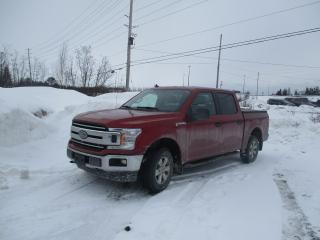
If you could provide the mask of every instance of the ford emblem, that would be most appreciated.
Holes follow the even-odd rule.
[[[82,130],[81,129],[78,133],[81,139],[85,139],[88,138],[88,135],[86,131]]]

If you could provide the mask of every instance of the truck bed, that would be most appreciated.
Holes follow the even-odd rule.
[[[269,117],[267,111],[261,110],[241,110],[243,115],[244,123],[244,132],[243,136],[242,149],[244,149],[247,145],[247,143],[252,132],[258,127],[261,132],[262,137],[261,142],[267,140],[268,136],[269,121]]]

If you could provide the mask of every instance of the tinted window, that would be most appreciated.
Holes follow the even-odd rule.
[[[219,93],[215,93],[215,99],[216,99],[219,106],[219,114],[233,114],[237,113],[237,110],[234,98],[233,97],[231,94]]]
[[[193,101],[191,107],[194,108],[203,108],[208,110],[210,116],[216,114],[215,103],[214,105],[213,95],[210,93],[199,93]]]
[[[145,111],[150,110],[154,111],[173,112],[179,111],[180,108],[190,94],[190,90],[172,89],[150,89],[142,92],[124,104],[121,108],[128,108]]]

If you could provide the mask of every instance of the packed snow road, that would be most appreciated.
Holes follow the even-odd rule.
[[[316,120],[320,113],[318,109],[310,107],[279,107],[273,106],[269,109],[270,121],[270,138],[266,143],[256,162],[249,165],[242,164],[237,153],[226,156],[206,164],[186,169],[183,175],[175,176],[168,189],[157,195],[151,196],[137,184],[122,184],[109,182],[92,176],[70,165],[65,153],[70,129],[71,118],[77,113],[94,109],[115,108],[135,93],[107,94],[92,99],[76,92],[46,88],[28,88],[6,89],[0,88],[0,239],[170,239],[314,239],[320,239],[320,197],[319,158],[320,122]],[[251,103],[257,108],[269,108],[266,104],[267,98],[262,98]]]

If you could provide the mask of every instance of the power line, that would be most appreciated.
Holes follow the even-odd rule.
[[[161,20],[167,17],[184,11],[206,2],[208,2],[208,0],[202,0],[204,1],[200,1],[192,4],[185,7],[169,13],[162,16],[151,19],[151,20],[140,23],[137,23],[137,24],[140,28],[141,26],[149,24],[159,20]]]
[[[155,1],[150,3],[136,9],[135,12],[137,12],[149,7],[159,3],[164,0],[157,0]]]
[[[135,19],[135,21],[138,21],[139,20],[155,14],[155,13],[159,13],[158,12],[170,7],[178,3],[184,1],[182,0],[177,0],[173,2],[161,7],[154,10],[145,15],[142,16]]]
[[[153,42],[137,46],[142,47],[162,43],[179,39],[189,37],[200,34],[208,32],[227,27],[256,20],[259,19],[283,13],[302,8],[314,5],[320,3],[320,1],[316,1],[309,3],[300,5],[293,7],[267,13],[259,16],[242,19],[237,21],[226,24],[220,25],[215,27],[209,28],[202,30],[185,34],[174,37],[169,38]]]
[[[221,61],[237,62],[255,64],[266,65],[279,66],[297,68],[317,69],[320,69],[320,66],[301,65],[297,65],[278,63],[265,62],[248,60],[244,59],[235,59],[225,58],[221,58]],[[161,62],[157,64],[186,64],[211,65],[215,63],[213,62],[163,62],[165,63]],[[166,54],[174,54],[174,53],[166,51],[151,50],[147,49],[135,48],[135,50],[148,52],[152,52]],[[189,57],[195,57],[203,59],[218,59],[213,57],[200,56],[195,55]]]
[[[313,28],[304,30],[270,36],[249,40],[222,45],[220,49],[226,49],[244,46],[265,42],[270,41],[302,35],[316,32],[320,32],[320,28]],[[152,63],[157,63],[173,59],[182,58],[210,52],[217,51],[219,50],[219,46],[211,47],[193,50],[176,53],[169,54],[155,57],[151,58],[142,59],[134,61],[135,64],[131,65],[134,66]],[[240,60],[224,58],[221,60],[229,61],[244,62],[261,64],[274,65],[291,67],[312,68],[320,68],[316,66],[298,65],[294,65],[274,63],[256,62],[257,61]],[[122,63],[123,64],[118,64],[112,66],[114,67],[123,66],[126,64]],[[212,64],[210,63],[197,63],[200,64]],[[167,63],[170,64],[178,64],[176,63]],[[186,64],[185,62],[181,64]]]
[[[281,66],[288,67],[301,68],[318,69],[320,69],[320,66],[316,66],[302,65],[294,65],[278,63],[263,62],[257,61],[244,60],[234,59],[225,58],[221,59],[224,61],[239,62],[247,63],[258,64],[264,65]]]
[[[80,35],[85,33],[85,30],[88,29],[88,28],[93,21],[103,15],[104,11],[107,7],[109,7],[113,9],[121,3],[121,0],[116,0],[110,4],[107,4],[99,9],[95,9],[99,12],[97,13],[95,13],[94,16],[88,19],[84,19],[77,25],[80,25],[80,28],[73,32],[72,31],[68,31],[65,35],[57,39],[54,43],[55,44],[51,44],[46,47],[42,47],[40,48],[40,52],[46,53],[56,49],[61,43],[61,42],[70,40],[74,38],[80,34]],[[110,10],[109,15],[111,12]],[[71,36],[67,36],[70,35],[71,33]]]
[[[93,37],[97,37],[96,36],[103,31],[100,31],[106,27],[106,25],[104,24],[108,23],[108,27],[120,22],[119,21],[124,18],[123,17],[121,14],[125,10],[126,10],[128,6],[127,5],[125,6],[117,12],[111,17],[105,21],[101,22],[103,23],[99,25],[95,28],[93,29],[96,31],[91,31],[90,34],[87,34],[84,39],[79,39],[72,45],[76,45],[76,43],[82,42],[87,40]],[[97,42],[98,42],[105,38],[106,36],[110,36],[113,33],[121,29],[122,28],[122,24],[121,26],[105,34],[103,34],[103,36],[96,40],[94,41]],[[115,17],[119,16],[120,15],[121,15],[120,17],[115,19]],[[110,24],[109,22],[113,19],[114,19]]]
[[[291,32],[283,34],[278,34],[276,35],[259,38],[238,42],[222,45],[222,50],[232,48],[249,45],[265,42],[270,41],[301,35],[312,33],[320,31],[320,28],[311,28],[313,29],[309,29],[293,32]],[[170,54],[163,55],[150,58],[147,58],[134,61],[138,63],[135,65],[137,65],[141,64],[144,60],[146,63],[157,61],[162,61],[190,56],[206,53],[215,51],[219,50],[219,46],[215,46],[211,47],[203,48],[198,49],[181,52]]]
[[[95,0],[91,2],[90,3],[86,8],[78,15],[69,22],[64,29],[65,30],[60,31],[59,33],[54,35],[49,39],[45,41],[38,44],[34,47],[38,47],[40,46],[49,43],[47,42],[51,42],[54,41],[57,36],[57,35],[61,34],[72,26],[74,22],[75,22],[80,18],[78,17],[82,17],[85,13],[86,12],[90,10],[90,8],[92,8],[96,2],[98,2],[99,1]]]
[[[315,69],[320,70],[320,67],[316,66],[298,65],[292,65],[277,63],[258,62],[254,61],[240,60],[232,59],[232,62],[242,62],[256,64],[269,65],[276,66],[280,66],[296,68],[300,68]],[[151,64],[170,65],[212,65],[216,63],[217,62],[191,62],[187,61],[189,62],[155,62]],[[221,58],[221,61],[229,61],[230,59]],[[252,71],[253,73],[253,70],[242,70],[245,71]],[[256,72],[255,70],[254,72]],[[265,72],[264,74],[266,74]]]
[[[95,48],[99,46],[104,45],[109,42],[122,36],[127,31],[123,31],[119,34],[112,36],[115,33],[122,29],[122,24],[121,26],[116,28],[109,32],[104,34],[99,38],[95,40],[95,44],[97,44],[93,47]],[[79,44],[84,41],[88,40],[91,38],[96,37],[99,33],[98,29],[101,29],[101,27],[105,27],[105,25],[101,24],[95,28],[94,27],[95,31],[90,31],[91,34],[84,36],[84,38],[79,39],[70,46],[69,44],[67,48],[74,48],[78,47],[77,44]],[[122,12],[126,9],[127,9],[127,4],[126,6],[117,12],[111,17],[106,21],[102,22],[105,23],[112,20],[113,19],[117,16],[121,15],[121,17],[116,19],[108,25],[109,27],[120,21],[123,17],[121,13]],[[57,53],[58,49],[60,48],[56,47],[40,55],[41,57],[45,57],[46,58],[52,56]],[[110,38],[105,39],[106,37],[107,36]],[[97,43],[101,42],[101,44],[96,45],[98,44]]]

